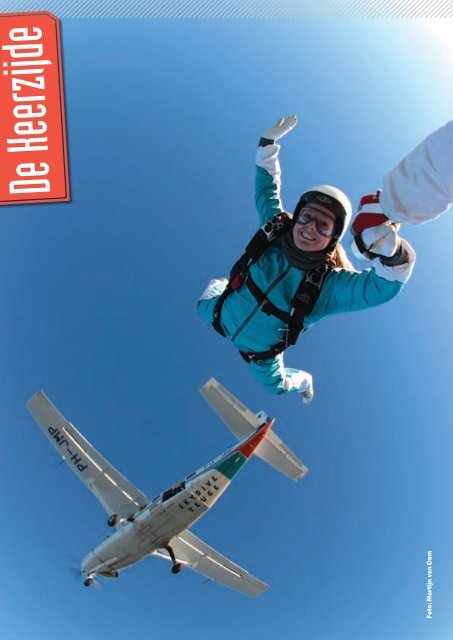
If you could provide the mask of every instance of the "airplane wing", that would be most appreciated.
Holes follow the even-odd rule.
[[[236,436],[239,440],[243,440],[252,434],[263,422],[253,413],[231,394],[219,383],[214,378],[210,378],[199,391],[212,408]]]
[[[263,412],[255,415],[212,377],[203,386],[200,391],[203,396],[213,409],[240,441],[249,436],[266,421],[267,417]],[[288,477],[298,480],[304,477],[309,470],[294,454],[273,431],[269,431],[265,438],[255,451],[256,455]]]
[[[97,451],[55,407],[46,396],[43,391],[38,391],[27,403],[28,409],[48,439],[74,472],[98,499],[109,515],[117,514],[124,518],[130,517],[149,502],[148,498],[138,490],[104,458]]]
[[[197,572],[213,580],[247,595],[254,596],[258,595],[268,588],[267,584],[259,580],[209,546],[187,529],[171,540],[171,545],[177,560]],[[170,559],[168,553],[154,552],[157,556]]]

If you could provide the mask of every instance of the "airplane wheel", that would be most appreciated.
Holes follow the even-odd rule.
[[[114,514],[110,516],[107,521],[108,526],[112,527],[118,524],[120,520],[120,516],[118,514]]]
[[[86,578],[84,582],[84,586],[88,587],[92,585],[93,583],[93,578]]]
[[[183,568],[183,564],[181,563],[176,563],[172,566],[171,571],[174,575],[175,574],[179,573]]]

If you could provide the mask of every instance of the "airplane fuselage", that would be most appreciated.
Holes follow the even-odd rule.
[[[228,487],[232,479],[247,461],[253,451],[267,432],[270,425],[263,425],[262,434],[255,434],[239,447],[229,450],[217,459],[160,496],[141,511],[130,521],[125,521],[120,524],[116,531],[84,558],[81,571],[86,575],[113,575],[119,570],[131,565],[157,550],[166,548],[174,537],[188,528],[209,510]]]

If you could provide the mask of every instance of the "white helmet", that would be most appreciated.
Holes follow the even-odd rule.
[[[335,239],[333,244],[339,241],[343,236],[350,222],[352,215],[352,206],[347,196],[338,188],[326,184],[318,185],[312,187],[303,193],[294,211],[293,220],[296,220],[301,209],[308,203],[319,204],[325,207],[335,214],[336,218]]]

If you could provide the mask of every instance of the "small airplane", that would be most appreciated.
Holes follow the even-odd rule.
[[[118,577],[119,572],[151,554],[172,561],[171,572],[176,574],[186,567],[238,591],[251,596],[260,595],[268,586],[206,544],[188,529],[213,506],[245,463],[255,454],[281,472],[294,480],[300,480],[308,470],[278,437],[271,430],[274,421],[261,412],[255,415],[235,398],[212,377],[199,391],[214,410],[241,441],[151,501],[137,489],[104,458],[55,407],[41,390],[27,402],[27,407],[44,433],[69,466],[98,499],[108,514],[107,524],[116,530],[83,559],[81,567],[85,587],[93,584],[96,576]]]

